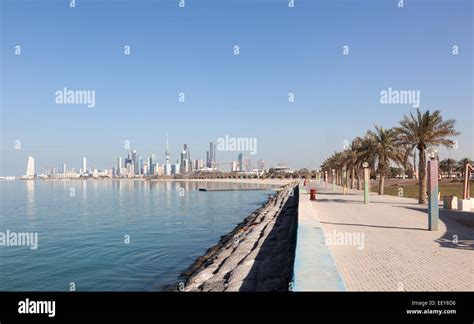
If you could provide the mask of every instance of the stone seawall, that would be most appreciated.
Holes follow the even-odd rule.
[[[205,255],[197,259],[194,263],[182,276],[182,282],[185,282],[184,291],[288,291],[292,277],[296,243],[298,202],[299,194],[296,183],[291,183],[284,186],[261,207],[250,215],[232,231],[221,238],[220,242],[208,250]]]

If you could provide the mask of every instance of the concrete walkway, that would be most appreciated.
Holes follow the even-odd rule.
[[[308,193],[300,186],[300,192],[298,212],[298,222],[297,245],[295,255],[293,286],[293,291],[344,291],[345,287],[337,268],[328,248],[325,244],[325,239],[319,222]]]
[[[349,291],[474,291],[474,214],[440,209],[439,231],[435,232],[428,231],[426,207],[418,205],[415,199],[370,194],[371,203],[364,206],[362,192],[349,190],[344,196],[339,186],[333,193],[331,185],[323,186],[312,182],[308,187],[317,187],[317,201],[308,203],[312,205],[314,212],[313,219],[318,219],[325,236],[326,242],[345,285]],[[304,250],[304,259],[313,258],[309,263],[315,264],[319,262],[321,247],[313,242],[321,240],[319,233],[307,243],[312,247],[312,252]],[[302,204],[307,205],[308,195],[301,194]],[[298,247],[303,244],[298,232]],[[310,209],[304,205],[306,218]],[[318,287],[308,285],[311,289],[318,290]],[[315,280],[319,280],[319,275],[315,274]],[[325,268],[323,260],[321,267]]]

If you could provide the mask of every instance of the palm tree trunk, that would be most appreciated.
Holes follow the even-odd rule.
[[[425,148],[421,147],[420,149],[419,147],[419,165],[418,169],[419,177],[419,204],[426,204],[427,202],[427,198],[426,193],[427,189],[426,174],[426,161]]]
[[[351,171],[351,181],[350,188],[353,189],[354,189],[354,184],[355,172],[355,168],[356,167],[352,166]]]
[[[381,175],[380,173],[379,178],[379,187],[378,194],[380,195],[384,195],[384,180],[385,178],[382,173]]]
[[[412,179],[416,179],[416,152],[414,149],[413,154],[413,172]]]
[[[357,188],[358,190],[362,190],[361,174],[361,172],[360,168],[358,168],[357,173]]]

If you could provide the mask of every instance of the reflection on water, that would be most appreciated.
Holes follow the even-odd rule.
[[[36,213],[35,202],[35,181],[33,180],[25,180],[26,186],[26,196],[27,204],[26,213],[28,217],[28,218],[32,219],[34,218]]]
[[[162,290],[174,282],[191,263],[265,201],[270,191],[231,191],[199,192],[200,187],[215,189],[233,188],[235,184],[220,183],[130,180],[43,180],[39,181],[0,181],[1,205],[2,209],[0,230],[29,231],[38,232],[39,246],[35,251],[22,247],[0,249],[0,258],[2,265],[2,275],[0,279],[0,290],[67,290],[69,281],[74,280],[78,291],[103,290]],[[124,235],[130,235],[131,244],[124,244]],[[243,188],[254,188],[258,185],[237,185]],[[70,196],[71,188],[76,194]]]
[[[82,199],[85,200],[87,199],[87,181],[81,181],[81,185]]]

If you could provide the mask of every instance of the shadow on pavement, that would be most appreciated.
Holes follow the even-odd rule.
[[[439,211],[439,218],[445,225],[447,230],[441,237],[435,240],[442,247],[469,250],[474,250],[474,213],[461,211],[444,209],[440,208]],[[426,206],[421,206],[417,208],[404,207],[407,208],[423,212],[427,214],[428,211]]]
[[[358,200],[338,199],[318,199],[317,197],[316,202],[336,202],[340,203],[359,204],[363,205],[363,200]],[[417,203],[415,202],[394,202],[394,204],[399,205],[417,205]],[[370,204],[386,204],[389,202],[379,201],[370,201]]]
[[[406,227],[390,226],[374,225],[362,224],[342,223],[326,222],[320,221],[321,224],[323,224],[340,225],[351,226],[368,227],[377,228],[398,229],[414,230],[427,231],[427,229],[426,228],[422,228],[410,227],[412,228]]]

